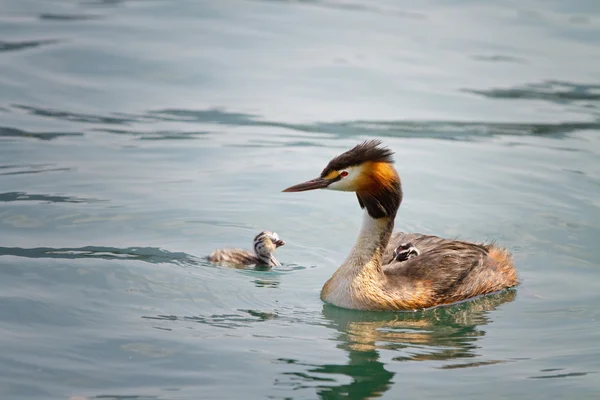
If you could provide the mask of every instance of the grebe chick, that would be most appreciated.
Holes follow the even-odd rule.
[[[285,245],[285,241],[281,240],[275,232],[264,231],[255,236],[254,241],[254,253],[241,249],[218,249],[214,251],[208,256],[208,260],[217,263],[228,263],[242,265],[265,265],[270,267],[281,266],[279,262],[273,255],[274,251],[279,247]]]
[[[394,251],[393,260],[398,261],[405,261],[409,259],[420,255],[420,252],[412,243],[408,242],[407,243],[403,243],[398,246]]]
[[[355,192],[361,208],[365,210],[363,224],[355,244],[344,262],[324,285],[321,292],[321,300],[340,307],[363,310],[413,310],[454,303],[481,295],[485,295],[518,285],[517,273],[510,255],[507,250],[491,244],[482,244],[451,240],[423,234],[398,232],[392,235],[396,215],[402,200],[401,181],[393,165],[393,151],[381,146],[380,140],[365,141],[331,160],[318,178],[287,188],[283,192],[296,192],[321,189]],[[392,254],[403,243],[411,243],[420,254],[401,261],[396,260]],[[382,260],[392,260],[386,264]]]

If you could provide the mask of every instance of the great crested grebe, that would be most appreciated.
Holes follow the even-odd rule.
[[[511,256],[507,250],[491,244],[480,244],[446,239],[425,234],[396,232],[392,234],[395,217],[402,200],[401,181],[393,165],[393,151],[381,146],[380,140],[367,141],[332,159],[318,178],[287,188],[283,192],[297,192],[318,189],[324,189],[355,192],[361,208],[365,209],[363,224],[356,242],[346,260],[323,286],[321,293],[322,300],[340,307],[361,310],[413,310],[454,303],[481,295],[488,294],[518,285],[518,278]],[[398,248],[402,251],[407,244],[409,251],[398,259]],[[416,254],[409,254],[411,246]]]
[[[217,263],[227,263],[241,265],[265,265],[270,267],[281,266],[279,262],[273,255],[274,251],[279,247],[285,245],[285,241],[281,240],[275,232],[264,231],[255,236],[254,241],[254,254],[246,250],[240,249],[218,249],[214,251],[207,257],[209,261]]]

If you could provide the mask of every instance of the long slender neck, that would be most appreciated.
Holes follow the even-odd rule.
[[[394,219],[389,217],[373,218],[366,209],[365,211],[362,226],[355,244],[346,260],[338,270],[342,273],[349,273],[353,275],[365,274],[374,275],[382,275],[382,271],[381,267],[383,254],[389,241],[394,225]]]

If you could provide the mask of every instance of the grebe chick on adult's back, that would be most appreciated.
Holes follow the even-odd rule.
[[[365,209],[363,224],[357,240],[348,257],[322,288],[320,299],[340,307],[363,310],[398,310],[419,309],[453,303],[518,285],[517,273],[507,250],[490,244],[480,244],[451,240],[423,234],[398,232],[392,235],[396,215],[402,200],[401,181],[393,165],[393,151],[381,146],[381,141],[373,140],[362,143],[331,160],[318,178],[287,188],[283,192],[297,192],[318,189],[324,189],[355,192],[361,208]],[[410,244],[407,253],[402,253],[399,261],[392,253],[400,247],[401,253],[406,242]],[[420,254],[411,254],[410,246]]]
[[[412,243],[408,242],[406,243],[402,243],[394,250],[393,257],[393,261],[405,261],[409,259],[420,255],[420,251]]]
[[[272,267],[281,265],[272,253],[279,247],[285,245],[285,241],[281,240],[275,232],[264,231],[255,236],[254,241],[254,253],[241,249],[234,248],[230,249],[218,249],[214,251],[208,256],[208,260],[217,263],[227,263],[247,266],[250,265],[259,265]]]

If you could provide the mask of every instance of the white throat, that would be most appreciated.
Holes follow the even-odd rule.
[[[389,226],[390,222],[387,218],[373,219],[365,209],[363,217],[363,222],[357,239],[353,248],[343,265],[347,267],[351,266],[355,268],[360,268],[371,261],[378,250],[378,248],[382,257],[386,243],[381,243],[387,231],[392,229]]]
[[[274,266],[281,266],[281,263],[275,258],[273,254],[270,254],[269,257],[270,261],[269,265]]]
[[[271,266],[281,266],[281,265],[277,259],[276,259],[272,253],[267,254],[269,255],[265,255],[259,254],[257,251],[256,256],[265,264]]]
[[[365,209],[362,226],[355,244],[344,263],[340,266],[324,286],[321,292],[321,299],[341,307],[355,309],[361,309],[361,304],[356,302],[356,298],[365,295],[364,290],[376,289],[377,285],[385,279],[381,267],[383,253],[394,223],[387,218],[373,219]],[[364,282],[370,283],[364,286]]]

